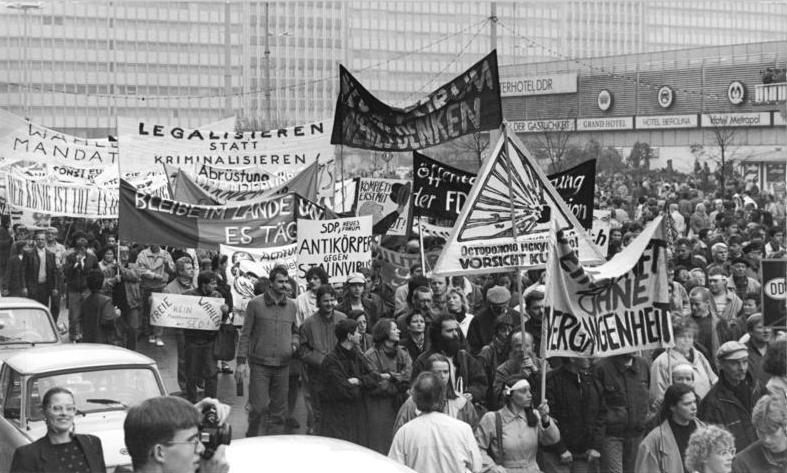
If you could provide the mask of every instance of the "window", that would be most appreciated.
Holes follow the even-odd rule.
[[[4,372],[2,388],[3,394],[3,414],[6,419],[14,419],[19,420],[21,412],[21,382],[19,374],[9,368]]]

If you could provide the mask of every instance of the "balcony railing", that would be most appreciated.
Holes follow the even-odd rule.
[[[755,89],[754,104],[769,104],[783,102],[787,99],[787,83],[775,83],[771,84],[763,84],[755,85]]]

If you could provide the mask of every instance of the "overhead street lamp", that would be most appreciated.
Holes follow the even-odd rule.
[[[31,10],[39,10],[44,6],[39,2],[16,2],[7,4],[6,7],[13,10],[21,10],[23,13],[23,34],[24,38],[23,45],[23,55],[24,59],[23,66],[23,97],[22,104],[25,118],[29,119],[29,66],[28,49],[29,45],[28,24],[28,12]]]

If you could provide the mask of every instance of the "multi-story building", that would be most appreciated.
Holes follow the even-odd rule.
[[[412,1],[324,1],[192,0],[157,2],[146,0],[52,0],[38,3],[6,3],[0,12],[0,106],[54,128],[85,136],[104,136],[113,128],[115,115],[135,116],[195,126],[233,114],[249,119],[248,127],[282,126],[332,116],[337,89],[338,63],[342,63],[384,101],[400,106],[416,101],[496,47],[501,65],[525,64],[603,56],[653,52],[690,47],[787,39],[787,2],[712,0],[648,2],[644,0]]]

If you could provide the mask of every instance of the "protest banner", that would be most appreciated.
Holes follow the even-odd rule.
[[[434,237],[441,238],[447,241],[450,237],[452,227],[446,227],[428,223],[429,222],[422,222],[420,226],[420,230],[424,233],[424,237]]]
[[[496,51],[492,52],[457,77],[431,93],[428,97],[411,106],[404,108],[391,107],[375,97],[344,67],[340,65],[340,89],[336,104],[331,143],[372,150],[389,151],[412,151],[436,145],[468,134],[498,128],[502,122],[502,111]]]
[[[592,159],[564,171],[549,175],[548,178],[585,230],[591,230],[593,223],[594,202],[596,167],[596,159]]]
[[[290,179],[275,186],[265,189],[232,190],[214,186],[211,181],[195,180],[183,169],[178,170],[177,178],[173,188],[173,199],[187,202],[224,204],[263,199],[278,194],[293,192],[307,199],[314,201],[318,199],[318,175],[319,163],[314,162],[300,171]],[[273,179],[267,182],[275,182]]]
[[[787,322],[786,316],[787,314],[787,259],[763,259],[761,263],[762,299],[761,304],[764,322],[765,326],[777,326],[784,327]]]
[[[152,293],[150,324],[156,326],[184,329],[205,330],[215,331],[219,329],[223,316],[221,308],[225,303],[222,298],[217,298],[161,293]]]
[[[377,235],[400,236],[407,235],[411,217],[409,201],[411,197],[411,183],[406,180],[375,178],[360,178],[356,187],[356,215],[371,215],[373,219],[373,234]]]
[[[15,173],[6,175],[7,182],[6,187],[7,204],[17,210],[63,216],[89,218],[117,218],[119,205],[117,189],[105,187],[54,183],[41,180],[36,181],[27,179]]]
[[[293,244],[271,248],[250,248],[225,245],[219,245],[220,254],[228,256],[229,266],[227,273],[227,283],[230,287],[233,300],[233,309],[236,314],[234,325],[242,325],[242,319],[238,319],[238,315],[243,316],[249,301],[254,297],[254,287],[258,280],[263,277],[267,278],[272,268],[277,265],[282,265],[286,267],[289,275],[295,278],[297,271],[296,251],[297,245]],[[305,281],[296,279],[301,291],[306,289]]]
[[[554,217],[583,262],[600,263],[606,260],[531,155],[516,137],[505,128],[490,158],[486,160],[446,244],[433,272],[437,275],[462,275],[509,271],[521,268],[541,268],[545,266],[549,247],[550,219]]]
[[[326,270],[331,284],[339,284],[344,283],[349,275],[371,266],[372,224],[372,216],[353,217],[318,221],[304,220],[299,220],[297,224],[298,242],[297,259],[298,269],[297,273],[299,277],[305,280],[306,273],[311,267],[320,266]]]
[[[410,276],[410,268],[416,264],[420,267],[421,258],[420,254],[413,254],[403,253],[380,246],[378,249],[382,258],[381,276],[383,284],[394,290],[400,286],[407,283]],[[427,267],[432,267],[436,262],[439,256],[439,251],[430,251],[425,254],[427,261]]]
[[[418,217],[422,216],[448,220],[456,220],[476,178],[476,175],[441,163],[415,151],[413,151],[413,208],[414,216]]]
[[[603,255],[607,255],[610,241],[611,219],[611,210],[606,210],[595,209],[593,213],[593,218],[592,227],[590,231],[592,237],[595,244],[599,249]]]
[[[245,132],[219,132],[205,128],[193,129],[119,117],[118,128],[121,155],[120,170],[122,176],[143,176],[149,173],[161,173],[164,165],[183,169],[191,175],[200,176],[218,183],[253,184],[269,180],[273,176],[294,175],[314,162],[319,162],[319,196],[325,197],[333,196],[333,180],[334,148],[330,143],[331,120],[327,120],[274,130]]]
[[[545,333],[542,343],[544,356],[605,357],[645,350],[674,346],[669,307],[666,248],[661,216],[648,225],[636,239],[608,262],[598,267],[583,268],[568,243],[550,242],[550,251],[545,284],[546,290],[544,316]]]
[[[120,192],[120,205],[119,238],[146,244],[158,244],[178,247],[214,249],[220,244],[254,248],[275,247],[295,243],[297,238],[296,219],[303,218],[318,220],[326,217],[326,209],[292,193],[261,200],[229,205],[203,205],[177,201],[148,193],[136,188],[125,179],[121,179]]]
[[[32,210],[17,208],[13,206],[9,206],[9,213],[12,225],[21,224],[31,230],[45,229],[51,227],[51,223],[52,215],[44,213],[31,211]]]

